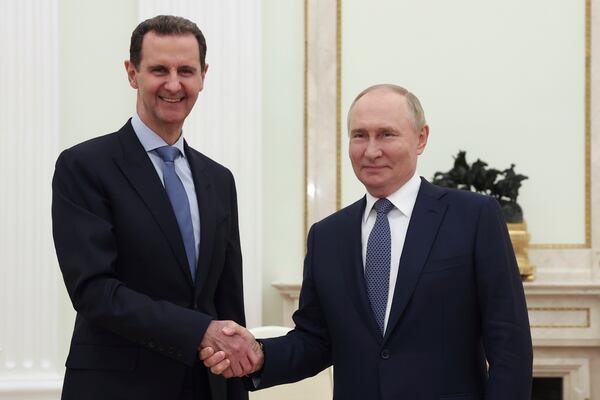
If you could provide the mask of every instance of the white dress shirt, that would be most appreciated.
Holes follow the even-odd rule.
[[[391,234],[391,263],[388,296],[384,324],[384,332],[387,327],[399,268],[399,263],[409,223],[421,183],[420,176],[416,173],[403,186],[386,198],[395,206],[387,213]],[[366,197],[366,205],[361,225],[362,233],[362,252],[363,268],[365,268],[366,262],[366,255],[368,238],[375,223],[377,213],[373,208],[374,204],[378,199],[367,192]]]

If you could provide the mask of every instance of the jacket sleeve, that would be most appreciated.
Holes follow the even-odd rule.
[[[308,237],[307,253],[304,264],[304,270],[302,286],[299,301],[299,309],[294,313],[293,318],[296,327],[283,337],[262,340],[265,351],[265,363],[260,378],[259,389],[281,384],[295,382],[314,375],[331,365],[331,345],[327,325],[321,309],[318,295],[313,278],[313,268],[317,267],[313,258],[315,246],[318,242],[316,238],[317,224],[311,228]]]
[[[79,316],[92,323],[138,344],[191,366],[197,359],[197,348],[212,317],[208,315],[168,302],[154,299],[125,285],[119,278],[115,268],[118,257],[116,238],[114,234],[110,200],[105,192],[97,171],[77,152],[66,150],[58,159],[52,184],[52,216],[54,241],[59,263],[67,289],[73,305]]]
[[[227,246],[225,263],[221,277],[215,293],[215,304],[219,319],[226,320],[232,320],[243,326],[246,325],[244,308],[243,289],[242,257],[239,233],[237,198],[235,183],[233,176],[229,173],[230,188],[229,188],[230,216],[231,214],[229,231],[231,232],[226,245]],[[238,378],[227,379],[227,396],[228,400],[242,400],[248,398],[247,390],[242,380]]]
[[[487,198],[480,212],[478,224],[475,251],[475,264],[485,352],[489,364],[488,379],[486,383],[485,396],[486,400],[499,400],[503,399],[526,400],[530,399],[532,374],[532,345],[526,303],[522,284],[511,242],[498,202],[492,198]]]

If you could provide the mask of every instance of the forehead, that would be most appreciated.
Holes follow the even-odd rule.
[[[398,121],[406,119],[409,115],[406,97],[388,89],[376,89],[362,96],[354,105],[350,112],[350,125],[364,121],[387,121],[394,120]]]
[[[189,65],[196,64],[200,65],[200,60],[198,42],[194,35],[190,33],[181,35],[159,35],[153,31],[149,31],[144,37],[142,43],[142,55],[141,59],[142,63],[157,64],[184,64]]]

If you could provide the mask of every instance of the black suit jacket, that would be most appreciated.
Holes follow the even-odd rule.
[[[261,377],[261,387],[295,381],[312,375],[333,363],[334,369],[334,398],[345,400],[354,399],[417,400],[450,399],[529,400],[532,370],[532,347],[523,288],[505,223],[496,200],[469,192],[440,188],[422,180],[402,251],[390,316],[385,335],[381,336],[369,304],[364,280],[361,249],[361,221],[366,203],[364,198],[317,223],[310,229],[299,308],[294,315],[296,326],[286,337],[264,340],[266,358]]]
[[[167,195],[153,165],[128,121],[118,132],[87,141],[64,151],[58,159],[54,176],[52,212],[54,241],[63,278],[77,315],[68,359],[63,391],[63,399],[152,399],[161,400],[174,398],[179,394],[185,374],[193,367],[205,374],[198,366],[197,349],[211,319],[230,319],[244,325],[241,258],[235,184],[231,172],[185,144],[185,151],[192,173],[199,205],[201,224],[201,239],[196,283],[192,280],[177,222]],[[226,381],[219,377],[210,376],[210,387],[214,400],[248,398],[239,380]]]

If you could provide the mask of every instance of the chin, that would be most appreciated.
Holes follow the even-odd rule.
[[[176,115],[171,114],[169,115],[165,115],[161,116],[162,121],[164,121],[164,123],[171,124],[176,124],[181,123],[184,121],[185,117],[186,116],[178,114]]]

